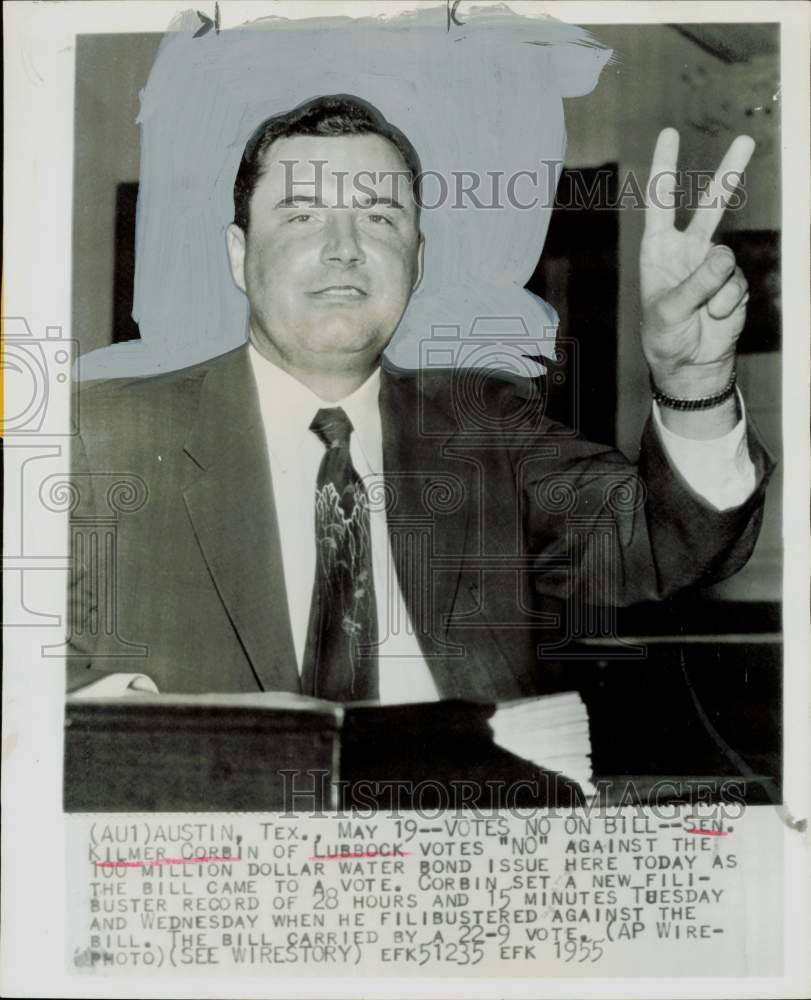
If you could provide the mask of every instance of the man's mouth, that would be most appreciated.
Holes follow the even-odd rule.
[[[327,299],[342,299],[347,300],[364,298],[368,295],[363,289],[353,285],[330,285],[310,293],[312,297]]]

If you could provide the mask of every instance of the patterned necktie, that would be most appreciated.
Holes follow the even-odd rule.
[[[338,407],[319,410],[309,427],[327,447],[317,475],[315,506],[316,570],[302,673],[302,690],[321,698],[338,701],[372,700],[379,697],[377,654],[377,618],[372,568],[370,527],[367,495],[362,482],[352,464],[349,444],[353,426],[343,409]]]

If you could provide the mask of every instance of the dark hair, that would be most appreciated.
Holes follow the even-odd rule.
[[[401,131],[387,121],[377,109],[357,97],[339,94],[319,97],[308,101],[287,112],[268,118],[259,125],[246,144],[234,185],[235,223],[247,233],[250,200],[257,183],[263,172],[265,154],[275,140],[298,135],[333,137],[351,135],[376,134],[390,141],[400,153],[412,178],[412,187],[416,201],[419,206],[419,180],[421,169],[419,157],[411,143]]]

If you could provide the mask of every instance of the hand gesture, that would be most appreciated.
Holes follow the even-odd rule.
[[[747,136],[738,136],[728,150],[685,231],[676,231],[674,202],[679,135],[677,131],[669,127],[660,133],[654,152],[647,194],[645,227],[640,256],[640,271],[643,321],[642,348],[656,384],[666,394],[684,398],[706,397],[722,390],[730,378],[734,365],[735,346],[745,321],[748,286],[730,248],[712,246],[711,238],[753,152],[755,142]]]

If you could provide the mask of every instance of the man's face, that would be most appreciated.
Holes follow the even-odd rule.
[[[371,134],[334,137],[297,136],[276,140],[265,155],[265,169],[252,194],[247,235],[233,223],[228,229],[228,249],[235,281],[249,296],[252,341],[262,353],[291,372],[324,372],[360,368],[374,363],[390,339],[421,275],[422,241],[418,227],[418,215],[404,161],[395,146],[381,136]]]

